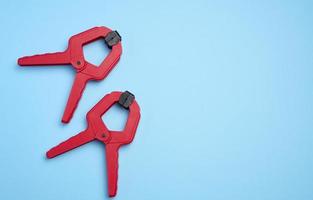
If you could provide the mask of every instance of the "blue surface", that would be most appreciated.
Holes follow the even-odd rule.
[[[212,1],[208,0],[182,1],[64,1],[59,0],[45,1],[0,1],[1,46],[0,59],[1,72],[0,87],[1,91],[0,190],[0,199],[62,200],[71,199],[107,199],[107,193],[104,148],[100,143],[94,142],[51,160],[45,159],[45,153],[48,149],[85,128],[85,113],[106,94],[115,90],[130,90],[135,94],[142,111],[142,117],[134,142],[120,150],[119,182],[117,199],[153,199],[268,200],[313,200],[313,194],[313,53],[313,1],[270,0],[264,1]],[[19,68],[16,63],[18,57],[40,53],[65,50],[70,36],[95,26],[104,25],[119,31],[123,38],[123,54],[118,65],[104,81],[88,84],[70,125],[64,125],[60,122],[74,76],[74,71],[69,67]],[[84,49],[89,60],[97,64],[107,52],[102,42],[97,42]],[[105,120],[113,128],[121,128],[127,116],[121,109],[113,108]]]

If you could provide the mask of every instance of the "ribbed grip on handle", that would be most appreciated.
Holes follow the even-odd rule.
[[[109,197],[113,197],[116,195],[117,189],[118,171],[118,150],[120,146],[119,144],[107,144],[106,147],[107,174],[108,180],[108,191]]]

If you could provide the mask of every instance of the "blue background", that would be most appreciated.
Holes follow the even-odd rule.
[[[1,0],[0,5],[1,43],[0,62],[1,70],[0,87],[1,91],[0,190],[0,199],[60,200],[73,199],[88,199],[99,200],[107,198],[107,190],[104,147],[95,141],[52,160],[45,159],[45,151],[85,128],[85,114],[106,94],[115,90],[130,90],[135,94],[142,111],[142,117],[134,142],[120,150],[118,196],[114,199],[190,199],[233,200],[313,200],[313,89],[313,1],[271,0],[263,1],[213,1],[207,0],[181,1],[177,0],[141,1],[128,0],[120,1],[33,1],[17,1]],[[89,83],[70,124],[62,125],[61,119],[75,73],[71,67],[19,68],[16,63],[18,57],[40,53],[61,51],[66,48],[69,37],[92,27],[101,25],[116,29],[122,35],[123,54],[119,63],[104,81]],[[86,58],[95,64],[99,63],[108,52],[102,40],[84,47]],[[104,118],[110,128],[122,129],[127,113],[115,106]]]

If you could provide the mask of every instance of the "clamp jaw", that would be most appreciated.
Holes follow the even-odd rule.
[[[139,106],[131,93],[126,91],[125,93],[119,92],[113,92],[103,97],[87,114],[87,129],[54,147],[47,152],[47,158],[53,158],[57,156],[94,140],[98,140],[105,144],[105,148],[107,165],[108,187],[108,191],[109,197],[115,197],[117,190],[118,164],[118,151],[121,146],[132,142],[135,136],[136,131],[139,123],[140,117],[140,110]],[[119,103],[121,105],[125,108],[124,104],[129,106],[125,109],[129,109],[129,115],[125,127],[123,131],[115,131],[109,130],[102,120],[101,118],[115,103]],[[126,98],[126,101],[123,100]]]
[[[72,117],[75,110],[81,97],[86,84],[90,80],[94,80],[98,81],[104,79],[115,66],[119,60],[122,52],[121,37],[117,31],[113,31],[106,27],[95,27],[88,30],[73,36],[69,40],[68,48],[64,52],[48,53],[39,55],[29,56],[23,57],[18,59],[18,64],[21,66],[32,66],[55,65],[71,65],[76,71],[76,75],[65,109],[62,119],[62,123],[68,123]],[[83,53],[83,46],[96,40],[100,38],[104,38],[106,44],[111,50],[107,57],[104,60],[98,67],[92,64],[85,60]]]

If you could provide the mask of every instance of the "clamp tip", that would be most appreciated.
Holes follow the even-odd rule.
[[[131,92],[127,91],[126,91],[122,93],[119,99],[118,103],[123,107],[127,109],[129,108],[129,107],[133,102],[135,98],[135,97]]]

